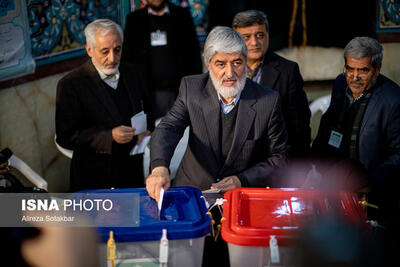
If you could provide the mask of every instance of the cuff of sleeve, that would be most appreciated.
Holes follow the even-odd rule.
[[[99,138],[95,138],[95,139],[93,142],[93,146],[96,152],[96,153],[103,154],[112,154],[113,148],[114,143],[112,135],[112,129],[108,129],[104,131],[103,130],[100,134],[99,132]]]
[[[237,176],[239,179],[241,183],[242,188],[243,187],[248,187],[249,185],[249,184],[246,177],[242,174],[238,174]]]
[[[150,167],[150,174],[152,170],[157,167],[164,166],[162,167],[167,167],[170,174],[170,170],[167,163],[163,160],[161,159],[157,159],[159,160],[155,160],[151,162]]]

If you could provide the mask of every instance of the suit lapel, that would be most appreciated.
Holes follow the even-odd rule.
[[[122,119],[117,108],[115,104],[112,100],[108,92],[105,84],[101,79],[97,71],[91,61],[90,59],[86,64],[86,68],[89,74],[89,78],[91,82],[93,82],[95,86],[90,86],[90,90],[91,89],[93,94],[105,108],[109,113],[113,120],[118,124],[122,124]]]
[[[262,71],[261,82],[261,84],[265,85],[270,88],[272,89],[277,81],[280,74],[280,71],[275,68],[279,65],[279,61],[273,61],[273,59],[271,59],[269,54],[267,54],[265,60],[264,58],[264,62],[266,62],[270,59],[269,65],[264,63]]]
[[[250,129],[253,124],[256,112],[252,107],[256,101],[256,95],[254,90],[255,89],[251,87],[249,78],[247,79],[245,87],[241,94],[239,102],[237,117],[235,126],[234,135],[231,147],[225,162],[225,166],[230,166],[234,161],[238,155],[242,148],[247,138]]]
[[[221,149],[220,138],[220,106],[216,92],[214,87],[210,78],[209,78],[205,88],[204,87],[205,100],[203,104],[203,113],[205,125],[212,149],[214,152],[217,162],[220,162]]]
[[[373,117],[375,118],[374,114],[375,114],[377,109],[377,105],[380,104],[384,103],[380,96],[381,92],[382,92],[381,88],[375,88],[375,90],[377,91],[373,92],[365,111],[363,117],[360,130],[360,136],[363,130],[364,130],[365,126],[370,118]]]

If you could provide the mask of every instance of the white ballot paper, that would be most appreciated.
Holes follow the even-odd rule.
[[[147,128],[147,116],[143,111],[140,112],[131,117],[131,123],[132,127],[136,129],[135,134],[136,135],[143,133]]]
[[[158,202],[157,205],[158,203],[158,217],[160,220],[160,217],[162,206],[164,194],[164,188],[161,188]]]
[[[142,140],[142,141],[139,145],[137,144],[134,146],[130,152],[130,155],[134,155],[144,153],[145,149],[149,142],[151,138],[151,136],[145,136]]]

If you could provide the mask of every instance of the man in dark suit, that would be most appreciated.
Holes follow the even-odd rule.
[[[366,181],[372,190],[368,195],[371,203],[378,204],[381,215],[386,216],[399,216],[399,204],[397,181],[400,175],[400,87],[392,81],[380,73],[383,56],[383,48],[375,39],[368,37],[356,37],[349,42],[344,50],[344,57],[345,61],[344,72],[337,77],[333,87],[330,105],[326,113],[322,116],[317,137],[313,143],[312,149],[314,156],[327,158],[336,162],[345,160],[349,161],[366,173]]]
[[[240,35],[229,27],[217,27],[210,32],[205,43],[204,53],[205,63],[209,71],[204,74],[184,77],[181,83],[179,95],[174,105],[158,126],[152,135],[151,148],[151,173],[146,181],[146,186],[150,196],[157,199],[161,188],[167,189],[170,185],[170,180],[168,168],[174,150],[186,127],[190,126],[188,146],[172,185],[183,185],[196,187],[202,190],[211,188],[220,189],[222,193],[234,188],[244,186],[267,186],[266,178],[275,167],[286,163],[287,141],[287,135],[280,106],[280,98],[277,92],[259,85],[246,78],[246,67],[247,47]]]
[[[133,66],[125,64],[119,64],[122,48],[123,32],[119,25],[107,19],[101,19],[90,23],[85,29],[86,43],[86,50],[91,59],[77,69],[68,74],[59,81],[57,89],[56,110],[56,126],[57,142],[62,146],[74,150],[70,172],[72,191],[83,189],[115,187],[138,187],[144,185],[142,155],[130,156],[130,152],[134,145],[140,142],[145,135],[149,135],[154,124],[145,92],[138,72]],[[135,133],[136,129],[131,127],[131,117],[143,110],[147,114],[147,122],[148,130],[142,133]]]
[[[233,20],[232,27],[241,34],[248,48],[247,73],[249,78],[258,83],[279,92],[282,103],[282,109],[288,134],[290,148],[288,153],[292,157],[303,157],[308,155],[310,146],[311,136],[310,119],[311,113],[309,109],[306,95],[303,89],[303,80],[299,70],[298,64],[282,57],[271,51],[268,51],[269,41],[269,24],[266,16],[262,11],[254,10],[249,10],[236,14]]]
[[[188,9],[176,6],[165,0],[147,0],[147,7],[135,11],[127,15],[124,36],[124,41],[122,57],[122,62],[134,63],[142,68],[147,87],[151,95],[151,100],[155,118],[163,117],[172,106],[178,94],[179,82],[183,76],[202,73],[201,55],[198,41],[193,21]]]

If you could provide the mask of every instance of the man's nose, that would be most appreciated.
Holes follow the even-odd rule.
[[[353,73],[353,78],[352,76],[353,80],[359,80],[360,76],[359,78],[359,72],[355,69]]]
[[[257,43],[257,39],[255,35],[251,35],[249,40],[249,44],[255,46],[256,46],[258,42]]]
[[[114,62],[115,62],[115,60],[116,56],[114,51],[112,50],[111,50],[108,55],[108,62],[111,62],[109,63]]]
[[[227,64],[226,66],[225,75],[226,76],[229,78],[232,78],[233,76],[233,66],[231,64]]]

